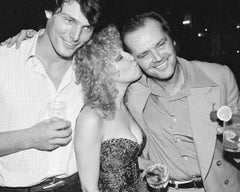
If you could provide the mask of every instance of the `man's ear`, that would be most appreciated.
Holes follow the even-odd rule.
[[[174,39],[173,44],[175,47],[176,45],[176,41]]]
[[[51,11],[45,10],[45,15],[48,20],[52,15],[52,12]]]

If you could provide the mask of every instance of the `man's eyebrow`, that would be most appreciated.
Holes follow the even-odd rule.
[[[72,17],[72,16],[67,13],[63,12],[61,12],[62,14],[63,15],[68,17],[72,19],[72,20],[76,20],[76,19]]]
[[[148,51],[144,51],[138,54],[137,55],[138,59],[139,58],[146,54],[147,52],[148,54]]]
[[[163,37],[159,40],[159,44],[161,42],[163,42],[167,40],[167,37]]]
[[[88,27],[90,26],[90,27],[94,25],[88,24],[84,24],[79,21],[67,13],[62,12],[63,15],[69,17],[71,19],[76,23],[79,23],[83,25],[81,26]]]
[[[161,37],[157,43],[156,44],[156,45],[161,44],[161,43],[166,41],[168,39],[165,37]]]

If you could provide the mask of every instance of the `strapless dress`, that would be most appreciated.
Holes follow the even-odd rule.
[[[136,192],[143,191],[139,189],[141,180],[140,179],[140,175],[138,163],[138,156],[142,151],[145,145],[146,141],[146,137],[144,134],[141,144],[135,141],[129,139],[123,138],[117,138],[106,140],[102,143],[101,148],[100,163],[99,186],[99,190],[102,192]]]

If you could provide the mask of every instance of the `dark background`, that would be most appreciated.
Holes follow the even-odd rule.
[[[106,11],[105,18],[109,21],[117,21],[121,23],[130,16],[139,13],[152,10],[163,14],[170,22],[176,33],[176,39],[178,43],[179,56],[183,57],[190,60],[194,60],[194,59],[218,63],[228,65],[234,73],[237,79],[238,83],[240,83],[240,6],[240,0],[164,0],[166,1],[158,0],[103,0],[106,5],[105,9]],[[1,25],[0,32],[0,41],[16,34],[22,29],[32,28],[37,30],[45,25],[44,4],[51,0],[0,0],[0,21]],[[183,21],[190,18],[191,22],[189,25],[183,25]]]

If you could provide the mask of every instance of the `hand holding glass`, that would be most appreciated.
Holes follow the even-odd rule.
[[[234,152],[240,152],[240,112],[236,106],[233,110],[233,115],[230,124],[225,126],[224,128],[223,135],[223,143],[224,149],[225,151]]]
[[[161,190],[159,189],[166,187],[168,183],[169,179],[169,172],[166,166],[158,163],[154,163],[156,164],[151,165],[144,171],[146,176],[147,184],[148,182],[149,186],[159,191]]]

